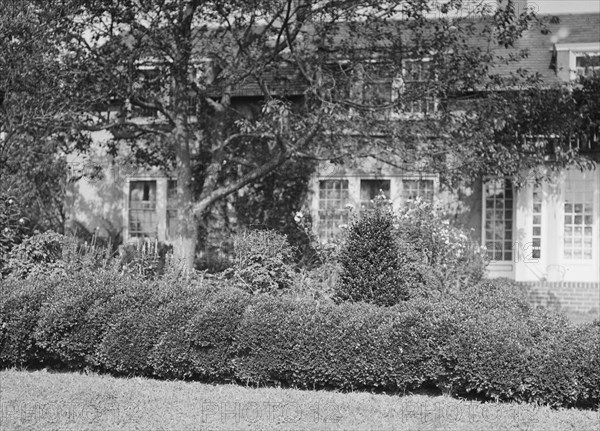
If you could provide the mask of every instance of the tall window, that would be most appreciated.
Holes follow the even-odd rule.
[[[349,196],[347,180],[323,180],[319,182],[319,206],[318,215],[319,221],[318,225],[319,237],[323,240],[329,240],[336,236],[339,231],[339,226],[348,222],[348,212],[345,206],[347,205]]]
[[[177,180],[167,180],[167,203],[166,232],[166,236],[168,240],[174,240],[177,235],[178,226],[177,215]]]
[[[532,252],[531,257],[538,260],[541,256],[542,228],[542,192],[541,187],[535,186],[533,191],[532,204]]]
[[[592,260],[593,240],[593,183],[585,180],[585,178],[576,174],[572,174],[567,176],[565,191],[564,210],[564,236],[563,251],[565,259],[574,260]]]
[[[403,179],[402,183],[403,185],[403,201],[405,202],[419,198],[428,202],[433,202],[434,192],[434,181],[431,179]]]
[[[129,215],[128,213],[129,236],[134,237],[156,237],[157,233],[156,191],[156,181],[131,181],[129,184]]]
[[[409,60],[404,62],[404,73],[403,71],[404,86],[403,91],[405,100],[404,104],[404,108],[407,113],[417,113],[426,114],[435,112],[437,109],[437,99],[429,87],[430,82],[433,78],[430,61],[424,60]]]
[[[487,249],[488,255],[491,260],[502,261],[511,261],[513,258],[513,193],[511,181],[507,179],[494,179],[484,183],[484,243]]]
[[[387,199],[390,199],[390,191],[391,181],[389,180],[367,179],[369,180],[360,180],[360,210],[362,211],[370,209],[373,207],[373,200],[381,193],[383,193]]]

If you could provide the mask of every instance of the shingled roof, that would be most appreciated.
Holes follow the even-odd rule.
[[[554,44],[572,44],[596,42],[600,42],[600,14],[589,13],[587,14],[570,14],[552,15],[547,26],[548,32],[542,32],[537,28],[525,32],[521,38],[516,41],[515,46],[507,49],[500,48],[495,51],[499,56],[507,57],[511,54],[516,54],[522,50],[527,50],[527,56],[519,61],[506,63],[498,62],[493,71],[502,75],[507,75],[520,69],[524,69],[531,73],[539,73],[544,81],[550,84],[560,82],[553,59]],[[261,74],[261,80],[272,95],[298,95],[303,93],[308,85],[301,72],[289,64],[278,67],[273,67]],[[263,96],[263,92],[255,77],[248,76],[232,87],[230,96],[237,97],[250,97]],[[221,93],[222,88],[215,86],[211,92],[216,95]],[[334,43],[341,43],[343,36],[337,35],[333,38]],[[487,41],[472,40],[473,45],[487,44]],[[335,46],[329,48],[335,53]],[[399,20],[396,25],[403,26]],[[385,45],[386,41],[382,39],[381,43]],[[345,32],[341,29],[340,34]]]
[[[499,55],[504,55],[524,49],[528,49],[528,56],[516,63],[496,66],[495,71],[501,74],[507,74],[515,71],[519,68],[523,68],[531,72],[539,72],[546,83],[557,83],[561,81],[556,72],[553,62],[553,52],[555,44],[580,44],[593,42],[600,43],[600,14],[591,13],[589,14],[575,14],[555,15],[556,19],[547,25],[549,34],[542,34],[539,30],[526,32],[516,43],[514,49],[506,50],[498,50]]]

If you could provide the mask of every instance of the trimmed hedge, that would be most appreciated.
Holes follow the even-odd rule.
[[[250,295],[235,288],[163,278],[153,281],[122,277],[108,271],[83,271],[67,279],[5,280],[0,298],[0,366],[67,366],[74,369],[89,368],[114,374],[189,379],[217,382],[234,381],[258,385],[280,385],[297,387],[400,392],[435,386],[455,395],[502,401],[532,402],[556,406],[597,406],[600,401],[600,323],[571,327],[560,315],[530,308],[513,285],[502,281],[485,282],[440,300],[414,299],[386,309],[363,303],[339,304],[264,295]]]
[[[44,280],[39,279],[33,280],[21,280],[11,279],[2,281],[2,287],[0,291],[0,368],[12,366],[40,366],[45,364],[50,360],[50,355],[37,341],[35,337],[35,330],[40,318],[40,310],[58,283],[56,279]]]

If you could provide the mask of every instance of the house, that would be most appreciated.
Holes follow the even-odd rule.
[[[491,262],[488,268],[489,277],[506,277],[527,285],[534,303],[558,306],[584,312],[600,312],[600,169],[585,171],[573,168],[552,174],[551,180],[538,184],[532,180],[518,188],[509,178],[485,178],[465,190],[461,198],[449,192],[440,181],[437,173],[408,168],[396,168],[377,160],[371,160],[356,167],[337,166],[324,162],[312,180],[310,207],[320,237],[326,240],[335,235],[340,225],[346,223],[348,215],[346,204],[363,209],[381,191],[398,207],[405,201],[418,197],[448,205],[462,199],[462,209],[456,215],[482,245],[486,246]],[[514,49],[528,48],[529,56],[518,63],[520,67],[539,73],[548,84],[574,81],[579,75],[600,71],[600,16],[596,14],[559,15],[559,23],[550,25],[551,33],[527,32]],[[600,135],[585,149],[590,159],[600,162]],[[499,66],[507,72],[516,66]]]
[[[368,207],[372,199],[382,190],[397,208],[410,199],[436,200],[455,208],[456,220],[473,231],[475,239],[487,247],[491,260],[488,270],[490,277],[507,277],[528,285],[533,302],[598,313],[600,301],[600,170],[582,171],[570,169],[554,173],[551,181],[540,184],[530,182],[518,187],[508,178],[482,178],[457,194],[445,186],[438,173],[420,170],[417,163],[400,167],[374,159],[364,159],[357,163],[340,166],[324,162],[312,178],[308,202],[318,235],[325,241],[334,236],[347,217],[346,205],[351,204],[358,208]],[[138,170],[124,163],[128,154],[121,154],[114,163],[107,163],[103,144],[110,136],[98,131],[94,136],[98,157],[69,160],[73,171],[85,174],[83,179],[72,183],[67,204],[70,221],[88,230],[126,241],[142,237],[151,237],[170,243],[176,228],[174,191],[176,184],[173,176],[159,169]],[[547,83],[571,82],[577,75],[600,69],[600,19],[597,14],[560,15],[560,22],[550,25],[551,33],[527,32],[514,49],[529,48],[529,56],[519,61],[519,66],[538,72]],[[408,110],[416,115],[436,110],[436,98],[412,101]],[[425,63],[406,61],[403,82],[418,81]],[[392,97],[399,83],[392,77],[374,90],[382,97]],[[232,95],[241,98],[259,94],[260,89],[249,83]],[[293,77],[282,83],[272,81],[273,88],[285,88],[288,92],[300,89]],[[599,161],[600,143],[596,140],[585,144],[590,158]],[[503,65],[498,68],[507,72],[515,65]],[[217,235],[213,242],[223,241]]]

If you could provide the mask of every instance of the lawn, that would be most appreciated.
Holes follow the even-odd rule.
[[[205,429],[228,430],[245,429],[388,430],[597,430],[600,424],[599,411],[567,409],[553,409],[528,405],[485,403],[455,399],[445,396],[409,395],[403,397],[365,393],[345,393],[274,388],[250,388],[234,385],[208,385],[195,382],[161,381],[139,378],[116,378],[105,375],[35,371],[0,370],[1,430],[21,429],[34,430],[58,429],[63,430],[111,430],[126,429],[178,430]]]

